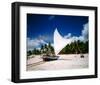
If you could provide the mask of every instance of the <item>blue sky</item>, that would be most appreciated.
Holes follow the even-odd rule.
[[[45,44],[49,42],[51,42],[53,45],[53,34],[55,29],[57,28],[59,32],[62,36],[66,38],[66,36],[74,37],[78,38],[84,36],[84,34],[86,35],[85,31],[88,29],[88,16],[73,16],[57,15],[52,15],[36,14],[27,14],[27,37],[28,45],[27,43],[28,50],[31,49],[33,49],[37,47],[38,48],[42,45],[40,44]]]

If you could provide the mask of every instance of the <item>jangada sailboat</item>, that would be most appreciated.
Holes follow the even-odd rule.
[[[43,60],[45,61],[56,60],[59,58],[58,54],[66,45],[71,43],[72,40],[70,39],[66,39],[60,35],[60,34],[57,29],[57,27],[54,32],[54,49],[55,55],[47,55],[43,56]]]

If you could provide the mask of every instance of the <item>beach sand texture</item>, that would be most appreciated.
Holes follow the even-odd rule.
[[[41,57],[43,56],[37,55],[33,58],[28,59],[27,62],[27,68],[26,66],[27,70],[26,68],[27,71],[42,70],[57,70],[72,69],[77,69],[88,68],[88,62],[89,64],[88,58],[88,54],[84,54],[84,58],[82,58],[81,59],[80,54],[65,54],[61,55],[56,55],[60,57],[59,58],[58,60],[50,61],[43,61],[43,59]]]

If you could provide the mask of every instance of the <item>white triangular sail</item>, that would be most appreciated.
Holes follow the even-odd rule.
[[[72,40],[70,39],[66,39],[61,36],[58,31],[57,28],[56,28],[54,32],[54,49],[56,56],[67,44],[71,43]]]

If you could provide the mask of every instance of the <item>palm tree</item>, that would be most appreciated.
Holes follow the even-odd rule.
[[[48,46],[51,54],[54,55],[55,55],[54,51],[54,47],[52,46],[50,42],[49,42]]]
[[[44,52],[44,46],[42,45],[40,50],[42,55]]]

